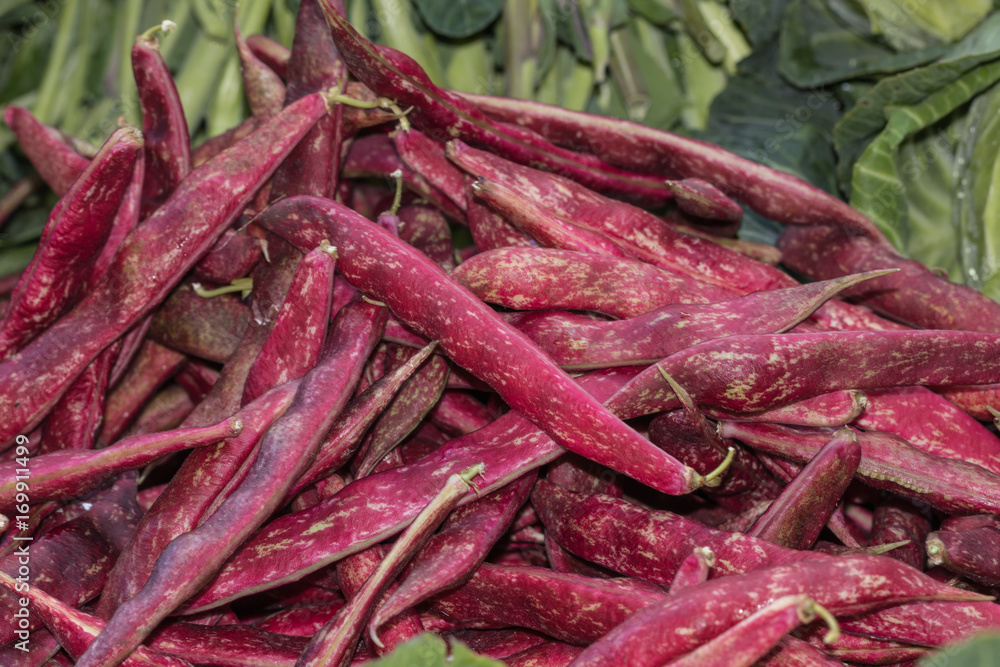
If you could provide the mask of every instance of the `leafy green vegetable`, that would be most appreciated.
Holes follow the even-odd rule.
[[[763,2],[755,0],[730,0],[729,4],[734,18],[743,28],[750,43],[755,46],[761,46],[773,39],[778,33],[785,10],[789,0],[772,0]]]
[[[777,75],[775,66],[778,55],[777,44],[759,49],[741,64],[739,72],[713,102],[707,128],[695,136],[719,144],[747,158],[793,174],[830,192],[836,192],[835,157],[831,144],[833,126],[839,117],[840,108],[836,98],[828,90],[802,91],[791,86]],[[740,237],[772,244],[780,228],[777,224],[747,213]]]
[[[866,0],[862,5],[869,16],[873,29],[897,50],[924,48],[935,43],[950,43],[962,37],[987,15],[993,4],[991,0],[925,0],[918,2],[903,0]]]
[[[392,653],[370,663],[374,667],[503,667],[503,663],[476,654],[459,641],[451,640],[451,659],[447,655],[448,644],[439,636],[433,633],[425,632],[395,649]]]
[[[1000,634],[992,633],[986,633],[960,645],[940,649],[924,657],[917,663],[917,667],[989,667],[995,664],[995,657],[1000,651]]]
[[[444,2],[437,0],[412,0],[427,25],[434,33],[448,38],[459,39],[469,37],[485,29],[498,18],[503,8],[503,0],[451,0]]]
[[[927,63],[943,55],[948,49],[944,46],[936,46],[897,54],[877,39],[854,32],[846,27],[842,19],[821,0],[791,0],[781,32],[781,73],[799,87],[819,86],[848,79],[896,72]]]
[[[897,248],[905,249],[909,242],[908,214],[905,199],[907,192],[900,175],[902,169],[915,169],[914,164],[901,162],[898,150],[903,141],[915,133],[937,122],[1000,79],[1000,60],[974,69],[925,98],[920,104],[888,108],[888,122],[885,128],[865,149],[853,168],[851,195],[851,205],[869,216],[885,233]]]
[[[906,245],[898,249],[905,255],[919,259],[929,266],[946,272],[952,281],[963,282],[958,246],[959,240],[951,220],[955,186],[954,180],[956,137],[966,120],[957,113],[954,118],[906,139],[899,148],[899,161],[903,166],[900,175],[905,197],[908,231]]]
[[[959,246],[962,269],[966,284],[980,290],[992,298],[1000,301],[1000,162],[997,158],[1000,141],[1000,87],[994,86],[988,93],[977,98],[970,108],[967,122],[958,153],[956,180],[958,191],[954,199],[953,220],[959,232]]]
[[[33,243],[13,247],[0,249],[0,277],[4,277],[24,270],[30,262],[38,245]]]
[[[889,107],[917,105],[926,97],[978,66],[1000,57],[1000,14],[994,13],[974,31],[949,51],[947,55],[932,64],[882,79],[851,109],[837,125],[834,132],[834,141],[839,158],[838,177],[842,189],[849,190],[853,166],[867,146],[881,131],[886,123],[885,110]]]

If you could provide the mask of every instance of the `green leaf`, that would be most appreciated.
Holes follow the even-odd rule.
[[[503,663],[476,654],[458,640],[451,640],[451,659],[447,655],[448,644],[436,634],[426,632],[401,645],[388,655],[369,663],[373,667],[503,667]]]
[[[713,101],[707,127],[695,136],[721,145],[744,157],[794,175],[830,192],[836,192],[835,157],[831,144],[832,129],[840,113],[839,103],[831,93],[823,90],[809,91],[798,90],[776,75],[777,43],[762,47],[741,63],[739,73],[730,79],[728,85]],[[746,214],[740,237],[772,244],[781,226],[758,216]]]
[[[556,2],[554,15],[557,37],[559,41],[571,47],[575,56],[586,62],[591,62],[593,55],[585,20],[577,2],[560,3]]]
[[[951,221],[955,187],[955,137],[959,126],[964,127],[964,118],[957,114],[955,119],[920,133],[903,141],[899,151],[899,161],[904,167],[901,171],[901,180],[906,193],[906,213],[909,232],[906,246],[900,249],[906,256],[919,259],[928,266],[942,270],[955,282],[964,282],[959,255],[959,238]]]
[[[41,236],[41,232],[48,218],[50,208],[39,208],[23,209],[18,211],[6,222],[0,235],[0,248],[7,248],[38,240]]]
[[[977,68],[933,93],[919,104],[888,108],[888,122],[884,130],[866,148],[854,166],[851,187],[851,204],[874,221],[901,252],[908,246],[910,234],[906,201],[907,191],[902,182],[901,169],[914,167],[901,161],[898,150],[903,141],[917,132],[936,123],[1000,79],[1000,60]]]
[[[636,17],[629,28],[635,47],[634,53],[640,74],[647,83],[650,100],[649,110],[642,122],[648,126],[664,129],[671,129],[679,119],[683,106],[683,91],[677,77],[676,66],[671,60],[665,35],[656,26],[640,17]]]
[[[989,632],[981,635],[965,643],[940,649],[920,659],[916,667],[990,667],[995,664],[995,657],[1000,651],[1000,634]]]
[[[447,645],[444,639],[432,633],[425,632],[398,647],[389,654],[370,663],[374,667],[411,667],[415,665],[430,667],[444,667],[447,656]]]
[[[733,16],[745,32],[750,43],[755,46],[764,44],[776,37],[778,33],[788,0],[730,0],[730,6]]]
[[[665,0],[628,0],[629,7],[638,14],[647,20],[658,25],[665,26],[679,17],[678,15]]]
[[[940,46],[897,54],[876,39],[859,34],[847,27],[837,15],[821,0],[792,0],[787,9],[780,37],[781,51],[780,69],[783,75],[800,87],[818,86],[848,79],[902,71],[935,60],[947,52],[948,47]]]
[[[920,103],[925,98],[981,64],[1000,58],[1000,14],[993,14],[976,29],[949,51],[947,55],[932,64],[882,79],[847,112],[834,130],[834,139],[838,157],[838,179],[843,190],[849,191],[853,166],[867,146],[879,133],[886,124],[885,108],[892,106],[908,106]]]
[[[867,12],[873,28],[894,48],[899,50],[924,48],[937,43],[951,43],[962,37],[989,13],[992,8],[992,0],[924,0],[918,3],[907,0],[867,0],[863,5]]]
[[[37,244],[26,244],[19,246],[0,249],[0,278],[22,271],[28,266],[37,248]]]
[[[965,283],[983,292],[995,300],[1000,300],[1000,162],[997,158],[1000,141],[1000,86],[994,86],[989,92],[976,99],[971,106],[958,150],[957,170],[955,177],[958,191],[955,197],[952,221],[957,227],[962,270]]]
[[[438,0],[413,0],[426,24],[434,33],[446,37],[459,39],[469,37],[485,29],[497,19],[503,7],[503,0],[449,0],[445,2]]]

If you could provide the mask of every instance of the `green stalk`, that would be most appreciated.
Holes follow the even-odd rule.
[[[94,30],[99,0],[85,0],[80,28],[78,35],[79,43],[75,60],[73,76],[65,93],[67,110],[61,124],[63,130],[72,135],[76,133],[87,115],[82,102],[88,93],[87,83],[90,66],[94,63],[95,40],[96,36]]]
[[[296,12],[290,9],[284,0],[274,0],[272,14],[275,27],[277,41],[286,46],[291,48],[293,42],[296,19]]]
[[[450,57],[445,72],[446,81],[449,88],[463,92],[476,93],[481,92],[489,76],[488,66],[492,63],[492,59],[487,57],[485,39],[470,39],[451,46],[450,51]]]
[[[563,59],[567,62],[564,65],[569,72],[568,77],[564,74],[560,76],[563,82],[562,97],[559,103],[562,107],[575,111],[584,111],[592,94],[594,85],[594,69],[581,61],[568,49],[564,49]]]
[[[191,20],[191,3],[187,0],[180,0],[170,4],[164,18],[174,21],[178,27],[171,33],[171,38],[160,42],[160,49],[163,60],[169,64],[173,62],[174,52],[180,44],[185,42],[184,37],[189,30],[193,29],[195,22]]]
[[[138,96],[131,64],[131,51],[134,42],[141,30],[140,25],[143,4],[142,0],[126,0],[119,27],[120,53],[118,77],[118,87],[121,104],[121,114],[130,123],[137,126],[141,123],[141,114],[137,100]]]
[[[540,40],[540,33],[543,29],[539,14],[537,0],[506,0],[503,16],[506,40],[505,57],[505,94],[509,97],[523,99],[533,99],[535,78],[538,67],[537,51]]]
[[[221,14],[217,11],[216,4],[213,0],[190,0],[191,8],[193,12],[205,33],[218,40],[225,40],[229,39],[231,32],[231,26],[228,19],[229,12]]]
[[[346,3],[347,15],[350,24],[362,33],[366,32],[366,26],[368,19],[368,9],[366,0],[350,0]]]
[[[695,44],[701,51],[705,58],[714,66],[722,63],[726,54],[726,49],[709,26],[700,6],[698,0],[680,0],[682,19],[686,30]]]
[[[609,39],[611,50],[610,66],[613,80],[619,87],[630,120],[640,121],[646,116],[650,106],[650,96],[632,50],[635,46],[633,41],[624,39],[625,29],[618,29],[611,32]]]
[[[217,135],[239,124],[245,117],[242,75],[240,61],[234,49],[229,48],[230,54],[223,66],[222,76],[217,80],[215,94],[209,107],[207,122],[207,129],[209,136]],[[237,20],[244,35],[248,35],[263,31],[271,6],[271,0],[248,0],[239,6]]]
[[[175,80],[175,84],[183,107],[190,132],[194,133],[204,118],[210,102],[216,91],[216,83],[228,58],[231,54],[231,44],[214,39],[202,33],[195,40]]]
[[[74,39],[79,13],[79,0],[68,0],[59,18],[59,26],[56,35],[51,56],[49,60],[39,88],[38,97],[32,110],[34,115],[44,124],[55,125],[58,121],[56,105],[62,88],[70,49]]]
[[[378,42],[401,51],[413,58],[422,66],[431,80],[440,86],[443,82],[443,70],[436,49],[428,47],[428,43],[421,38],[414,26],[413,8],[409,0],[371,0],[373,10],[381,28]]]
[[[728,74],[732,75],[736,73],[736,64],[750,54],[752,50],[743,34],[733,21],[731,12],[727,8],[716,2],[710,1],[702,1],[699,5],[702,15],[706,17],[713,33],[725,51],[723,64]]]

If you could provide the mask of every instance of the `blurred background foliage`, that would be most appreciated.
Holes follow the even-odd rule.
[[[626,119],[719,143],[749,158],[795,174],[847,200],[874,219],[903,253],[1000,298],[1000,263],[997,244],[1000,173],[997,160],[1000,59],[1000,21],[993,0],[679,0],[347,0],[349,20],[372,39],[412,55],[436,83],[456,90],[523,98]],[[0,103],[29,107],[41,119],[92,145],[99,145],[121,121],[139,123],[128,53],[136,34],[168,18],[179,27],[160,41],[163,53],[175,76],[195,143],[234,126],[248,115],[231,30],[234,13],[244,34],[262,33],[290,46],[298,0],[80,0],[0,0]],[[51,195],[39,189],[0,229],[0,277],[21,267],[52,203]],[[31,175],[6,128],[0,128],[0,194]],[[749,213],[741,235],[753,240],[773,242],[778,226]]]

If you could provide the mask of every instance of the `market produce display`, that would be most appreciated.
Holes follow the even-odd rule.
[[[866,169],[894,174],[894,151],[996,81],[988,57],[927,85],[862,146],[858,110],[838,124],[840,147],[856,161],[849,204],[818,186],[701,138],[636,122],[645,97],[623,82],[621,34],[604,44],[595,8],[563,2],[558,45],[546,59],[507,33],[506,97],[443,85],[459,65],[437,70],[423,41],[395,49],[358,32],[358,3],[302,0],[282,42],[261,34],[267,3],[236,11],[237,26],[212,23],[212,8],[193,1],[202,22],[234,37],[233,54],[202,56],[221,73],[234,65],[250,116],[212,114],[160,51],[169,20],[143,32],[134,28],[129,57],[138,113],[94,147],[54,122],[50,83],[35,106],[5,105],[3,121],[34,171],[3,194],[0,215],[46,205],[30,198],[44,186],[54,194],[27,260],[0,283],[0,665],[315,667],[334,665],[703,665],[974,664],[1000,630],[1000,307],[982,281],[954,282],[907,251],[908,222],[866,199]],[[874,51],[856,67],[872,76],[899,71],[913,83],[1000,27],[989,8],[970,1],[949,21],[901,25],[875,10],[870,19],[896,58]],[[420,0],[412,7],[434,32],[456,41],[517,19],[521,4],[455,3],[452,13]],[[560,67],[599,90],[606,83],[585,66],[606,57],[626,103],[616,116],[558,87],[555,99],[517,99]],[[722,69],[741,49],[718,41],[699,44],[705,58]],[[636,2],[628,21],[673,21],[653,3]],[[774,20],[741,9],[723,19],[748,31]],[[844,75],[828,64],[793,73],[818,85]],[[714,121],[693,106],[684,121],[709,133]],[[787,16],[819,9],[816,2],[774,3]],[[693,35],[707,15],[680,1]],[[11,217],[26,249],[31,227]]]

